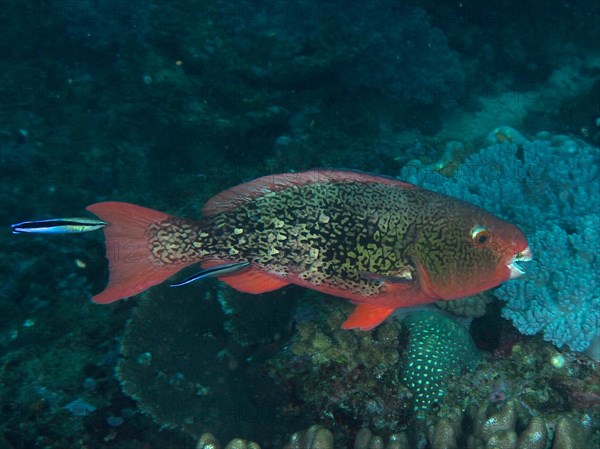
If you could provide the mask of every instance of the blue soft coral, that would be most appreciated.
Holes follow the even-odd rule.
[[[493,145],[471,156],[459,167],[450,179],[437,173],[404,169],[401,177],[427,188],[443,192],[477,204],[519,225],[528,237],[535,259],[527,264],[527,275],[518,280],[505,283],[496,290],[496,295],[507,303],[502,312],[524,334],[542,333],[545,339],[560,347],[566,344],[574,351],[585,351],[592,339],[600,333],[600,282],[598,277],[600,240],[600,184],[598,168],[600,149],[559,136],[549,140],[540,140],[526,144],[521,148],[511,144]]]

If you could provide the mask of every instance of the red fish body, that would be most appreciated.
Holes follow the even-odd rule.
[[[357,172],[320,170],[263,177],[222,192],[206,203],[201,220],[193,221],[179,218],[131,204],[111,202],[93,204],[87,209],[109,223],[104,229],[109,263],[109,284],[105,290],[92,299],[99,303],[107,303],[136,294],[163,281],[186,266],[199,262],[203,268],[240,266],[239,270],[223,270],[220,279],[241,292],[260,293],[294,284],[348,299],[358,306],[344,324],[344,328],[370,329],[382,322],[397,308],[441,300],[457,299],[484,291],[522,273],[515,262],[530,259],[530,252],[525,237],[517,227],[471,204],[390,178]]]

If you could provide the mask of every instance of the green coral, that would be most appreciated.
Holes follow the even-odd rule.
[[[424,311],[411,314],[405,318],[403,322],[407,327],[410,334],[408,344],[405,351],[402,373],[402,381],[413,394],[413,403],[415,411],[419,413],[427,410],[445,394],[446,390],[444,386],[450,376],[458,374],[469,368],[473,368],[478,359],[478,352],[467,330],[456,322],[438,313]]]

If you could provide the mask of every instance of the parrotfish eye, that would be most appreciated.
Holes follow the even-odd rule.
[[[486,227],[478,225],[473,228],[471,232],[472,241],[476,247],[481,247],[485,246],[490,242],[492,238],[492,234]]]

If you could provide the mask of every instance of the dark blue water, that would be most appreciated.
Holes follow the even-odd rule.
[[[253,1],[7,1],[0,3],[0,433],[0,448],[194,448],[223,447],[236,436],[268,448],[465,448],[594,447],[600,442],[600,284],[599,273],[600,183],[600,3],[592,1]],[[218,192],[261,176],[312,169],[352,169],[395,177],[475,203],[523,229],[535,259],[521,264],[526,274],[465,302],[450,301],[441,320],[458,320],[469,328],[469,343],[449,331],[453,325],[402,324],[395,315],[370,332],[339,329],[352,308],[347,301],[293,286],[256,296],[237,291],[213,279],[172,290],[165,284],[128,300],[97,306],[89,298],[103,290],[109,277],[102,232],[59,235],[10,233],[10,223],[64,217],[91,217],[84,208],[99,201],[124,201],[192,219],[200,217],[202,205]],[[456,369],[457,349],[473,347],[458,357],[480,362]],[[198,271],[193,267],[172,279],[179,280]],[[238,442],[229,447],[249,447],[253,444]]]

